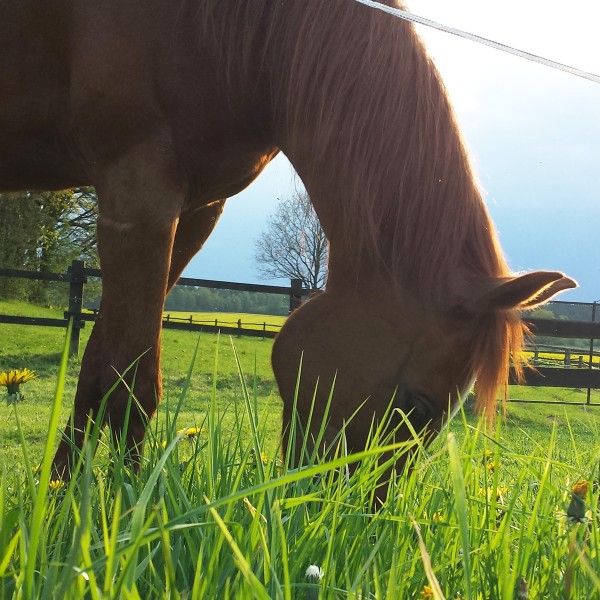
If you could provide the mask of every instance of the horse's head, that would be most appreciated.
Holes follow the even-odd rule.
[[[373,423],[388,412],[390,424],[401,423],[397,409],[407,414],[415,430],[437,433],[449,409],[455,408],[475,381],[478,407],[493,410],[499,388],[507,384],[510,355],[520,350],[524,329],[519,317],[519,309],[529,308],[547,300],[557,292],[575,285],[573,281],[559,273],[539,272],[478,285],[453,306],[435,310],[426,302],[400,301],[383,291],[340,295],[328,291],[305,305],[290,318],[275,344],[273,355],[273,366],[284,401],[284,426],[291,420],[299,365],[302,358],[301,382],[298,391],[297,404],[300,420],[306,423],[315,396],[314,414],[309,430],[314,435],[318,432],[330,391],[334,387],[327,431],[329,439],[345,425],[348,444],[355,451],[363,448]],[[398,430],[397,440],[410,436],[409,428],[405,426]]]

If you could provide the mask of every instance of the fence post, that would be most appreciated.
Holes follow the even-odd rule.
[[[70,267],[68,267],[67,272],[70,276],[68,310],[65,314],[65,318],[73,318],[73,323],[69,349],[69,355],[79,355],[80,336],[80,332],[84,325],[81,316],[83,304],[83,296],[84,284],[88,282],[85,273],[85,263],[81,260],[73,260]]]
[[[290,302],[289,307],[289,312],[290,314],[300,306],[302,302],[302,279],[293,278],[291,281]]]
[[[590,360],[589,365],[589,369],[591,372],[593,368],[594,348],[594,339],[592,336],[590,339],[589,352],[589,356]],[[592,304],[591,322],[596,322],[596,311],[598,303],[595,300]],[[587,387],[587,395],[586,404],[589,405],[591,404],[591,388]]]

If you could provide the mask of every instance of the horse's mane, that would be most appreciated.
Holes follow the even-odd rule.
[[[359,268],[372,268],[403,291],[407,289],[436,310],[444,313],[462,300],[459,290],[470,290],[470,286],[510,275],[478,188],[444,86],[412,25],[349,0],[264,0],[260,2],[219,2],[203,13],[204,35],[212,36],[224,49],[221,66],[231,80],[254,81],[255,88],[246,92],[270,103],[270,134],[283,150],[306,143],[306,137],[312,135],[310,169],[323,174],[308,192],[335,203],[340,222],[334,233],[349,262]],[[498,386],[506,386],[510,356],[520,352],[524,331],[516,310],[476,316],[480,323],[473,345],[479,407],[493,407]]]

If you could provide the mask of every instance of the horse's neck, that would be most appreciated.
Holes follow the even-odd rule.
[[[281,46],[276,59],[285,66],[278,71],[289,78],[279,85],[277,124],[280,145],[304,181],[332,245],[332,253],[349,277],[368,277],[375,270],[394,279],[414,282],[425,290],[447,286],[462,266],[490,273],[497,271],[495,242],[488,231],[481,235],[483,260],[464,256],[468,238],[478,229],[490,227],[445,92],[436,71],[410,26],[365,8],[337,2],[329,11],[311,15]]]

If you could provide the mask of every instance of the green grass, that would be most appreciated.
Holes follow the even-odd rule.
[[[302,470],[283,464],[279,443],[280,404],[269,365],[271,340],[233,339],[239,360],[228,338],[217,342],[216,335],[164,332],[165,397],[157,418],[151,424],[140,476],[130,473],[117,446],[104,435],[84,446],[79,475],[68,484],[50,484],[49,462],[56,433],[51,414],[64,424],[74,391],[78,362],[71,360],[59,373],[65,331],[1,325],[0,330],[0,368],[27,367],[38,370],[40,378],[22,386],[27,399],[14,408],[1,403],[2,476],[0,480],[0,600],[7,598],[419,598],[426,585],[440,588],[445,598],[510,600],[521,577],[526,579],[530,598],[563,598],[568,585],[572,599],[600,597],[600,554],[597,487],[585,499],[591,522],[577,525],[565,520],[572,485],[581,478],[597,483],[600,454],[600,409],[570,406],[509,404],[506,421],[500,420],[494,432],[463,412],[429,448],[416,451],[411,469],[393,483],[386,505],[374,512],[375,480],[385,467],[376,461],[387,440],[377,436],[361,456],[343,454],[343,443],[328,462],[313,455]],[[323,569],[323,579],[308,581],[304,573],[311,563]],[[189,439],[178,430],[195,424],[204,430]],[[27,465],[42,464],[35,474]],[[395,447],[396,457],[407,449]]]
[[[185,382],[187,371],[199,342],[199,350],[193,366],[195,375],[189,383],[184,405],[179,415],[181,426],[201,426],[206,419],[212,396],[214,363],[218,345],[219,370],[214,384],[219,394],[215,400],[227,423],[231,424],[236,407],[241,401],[242,390],[233,348],[226,335],[219,340],[218,335],[164,330],[163,335],[162,367],[165,396],[156,415],[160,425],[165,421],[167,412],[173,408]],[[24,425],[24,435],[38,461],[46,438],[48,417],[53,398],[65,333],[63,329],[44,327],[0,324],[0,370],[28,367],[36,371],[38,378],[24,385],[22,389],[26,399],[19,407]],[[272,340],[256,338],[235,337],[235,348],[245,374],[245,383],[255,389],[259,414],[266,414],[271,448],[278,443],[281,425],[281,405],[270,363]],[[0,453],[9,461],[21,461],[20,443],[11,408],[1,402],[0,416],[4,425],[0,430]],[[65,392],[60,415],[61,427],[67,422],[76,388],[81,359],[69,358],[65,381]],[[33,314],[26,304],[0,301],[0,314]],[[90,324],[86,324],[81,334],[81,354],[91,331]],[[59,312],[36,308],[36,316],[60,316]]]
[[[179,416],[175,410],[168,426],[153,425],[140,476],[131,475],[117,446],[102,438],[94,459],[94,431],[83,451],[78,475],[68,483],[50,483],[49,450],[36,474],[5,463],[0,488],[0,578],[0,598],[390,598],[419,598],[426,587],[438,585],[445,597],[511,599],[521,576],[527,581],[530,598],[562,598],[568,584],[573,598],[594,598],[600,593],[600,547],[597,523],[597,490],[585,499],[593,521],[586,524],[569,523],[566,519],[571,487],[579,478],[596,481],[598,453],[583,456],[573,438],[568,459],[559,457],[556,427],[527,454],[510,446],[501,425],[491,437],[462,417],[427,451],[417,449],[411,469],[391,484],[388,501],[378,510],[372,491],[386,465],[376,461],[384,447],[398,456],[409,449],[376,435],[367,450],[357,455],[345,455],[342,442],[328,462],[313,455],[302,470],[281,465],[278,452],[264,452],[269,434],[253,410],[252,395],[244,393],[233,427],[226,425],[214,392],[203,432],[188,441],[177,435]],[[322,569],[323,579],[307,580],[305,573],[310,564]],[[30,464],[28,444],[23,440],[22,453]],[[60,406],[59,392],[53,410]]]

